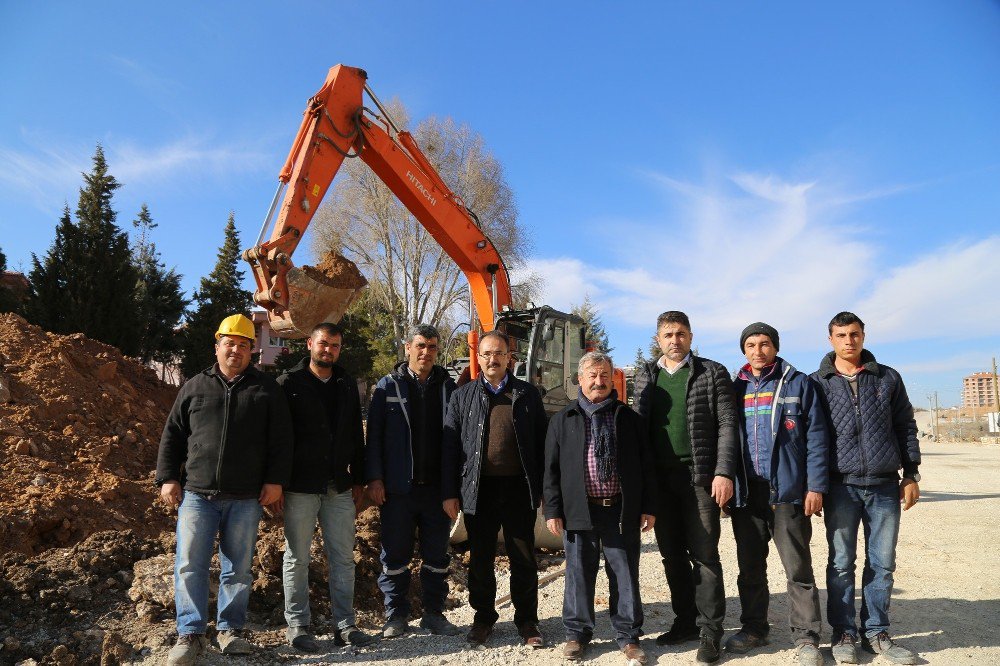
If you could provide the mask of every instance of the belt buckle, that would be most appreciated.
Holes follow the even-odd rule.
[[[613,498],[607,497],[606,498],[602,498],[601,502],[601,506],[605,507],[609,507],[613,505]]]

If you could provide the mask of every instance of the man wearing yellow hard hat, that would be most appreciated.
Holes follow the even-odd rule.
[[[181,388],[169,416],[160,441],[156,478],[164,502],[178,508],[176,561],[174,573],[178,639],[169,656],[168,665],[190,665],[207,646],[209,571],[216,535],[219,540],[220,579],[216,624],[219,646],[223,654],[248,654],[252,645],[240,635],[245,622],[252,579],[250,570],[262,508],[279,504],[291,470],[291,422],[285,396],[275,380],[250,365],[255,330],[252,322],[240,313],[224,318],[215,335],[216,363],[188,380]]]

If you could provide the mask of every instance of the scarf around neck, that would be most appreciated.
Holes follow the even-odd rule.
[[[582,388],[579,393],[578,403],[583,411],[590,419],[592,436],[594,444],[594,455],[597,463],[598,479],[602,482],[609,482],[615,472],[615,442],[613,420],[599,418],[600,414],[613,408],[617,401],[617,395],[614,389],[608,398],[598,403],[591,402],[583,393]]]

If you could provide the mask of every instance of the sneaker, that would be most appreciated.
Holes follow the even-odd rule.
[[[825,660],[819,650],[818,645],[811,643],[800,643],[796,649],[796,658],[799,666],[823,666]]]
[[[641,666],[647,664],[647,655],[641,648],[638,643],[629,643],[621,650],[625,656],[628,666]]]
[[[872,637],[864,637],[862,641],[862,647],[868,651],[883,656],[892,663],[901,664],[915,664],[917,660],[917,654],[910,650],[895,643],[885,630]]]
[[[354,626],[349,626],[342,629],[339,629],[334,632],[334,642],[336,646],[341,647],[348,645],[359,647],[363,647],[369,645],[375,641],[375,637],[360,630]]]
[[[217,639],[222,654],[229,655],[235,655],[250,654],[252,651],[252,647],[248,640],[244,638],[239,630],[226,630],[218,632]]]
[[[427,613],[420,619],[420,626],[435,635],[455,636],[460,634],[461,630],[447,619],[442,613]]]
[[[189,666],[193,664],[198,656],[205,650],[208,645],[208,641],[203,634],[185,634],[179,636],[175,644],[169,652],[167,662],[168,666]]]
[[[699,628],[693,624],[683,624],[675,620],[673,624],[669,630],[657,637],[655,642],[659,646],[674,645],[698,639],[700,634]]]
[[[569,661],[582,661],[586,644],[570,639],[565,643],[563,651],[563,658]]]
[[[720,659],[720,640],[708,634],[702,634],[700,637],[700,644],[696,656],[697,663],[714,663]]]
[[[408,633],[409,629],[407,621],[401,618],[392,618],[385,622],[382,633],[383,637],[389,639],[398,637]]]
[[[766,645],[768,642],[766,636],[759,635],[742,628],[742,630],[728,638],[725,643],[725,651],[736,654],[744,654],[758,647]]]
[[[310,653],[319,652],[320,648],[313,635],[308,631],[307,627],[301,626],[289,627],[286,630],[286,639],[291,646],[303,652]]]
[[[472,644],[477,645],[485,645],[493,633],[493,626],[491,625],[473,623],[471,628],[467,635],[467,641]]]
[[[839,636],[835,636],[831,643],[831,648],[834,659],[839,664],[858,664],[858,656],[855,637],[851,633],[843,632]]]

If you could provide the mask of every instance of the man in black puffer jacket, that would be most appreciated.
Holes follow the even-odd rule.
[[[689,319],[683,312],[669,311],[658,316],[656,338],[664,356],[640,368],[635,380],[635,407],[646,422],[653,451],[659,489],[655,535],[662,558],[676,618],[670,630],[656,638],[659,645],[677,644],[700,637],[698,663],[711,663],[718,660],[725,608],[725,595],[718,546],[720,535],[720,510],[732,499],[739,456],[739,439],[733,387],[728,371],[719,363],[690,354],[692,335]]]
[[[841,312],[833,318],[827,328],[834,351],[826,355],[812,378],[817,382],[832,429],[830,488],[824,502],[829,557],[827,569],[828,621],[833,629],[832,650],[837,663],[857,663],[858,628],[855,616],[855,565],[859,524],[865,524],[865,560],[861,609],[862,647],[895,663],[916,664],[917,654],[893,642],[889,634],[889,610],[900,518],[900,501],[906,511],[919,500],[919,465],[921,460],[913,409],[900,376],[894,369],[876,362],[874,355],[864,349],[864,323],[853,313]]]

